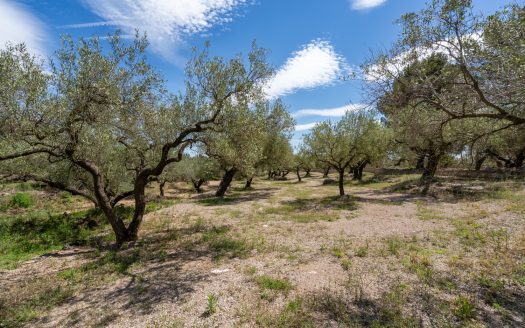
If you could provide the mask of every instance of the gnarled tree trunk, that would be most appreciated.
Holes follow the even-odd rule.
[[[434,155],[429,155],[427,158],[427,162],[422,175],[420,179],[420,184],[422,187],[422,194],[427,194],[430,188],[432,182],[436,173],[439,162],[441,156],[440,156],[436,154],[432,154]]]
[[[226,170],[224,175],[217,190],[215,195],[218,197],[224,197],[224,196],[234,177],[237,172],[237,170],[235,167],[228,170]]]
[[[296,173],[298,180],[298,182],[301,182],[302,180],[300,174],[300,169],[298,168],[296,169]]]
[[[323,178],[327,178],[329,174],[331,167],[327,167],[326,169],[325,167],[323,174]]]
[[[201,188],[201,187],[205,182],[207,180],[200,178],[202,179],[192,179],[192,183],[194,188],[197,193],[201,193],[203,192]]]
[[[306,172],[304,176],[306,179],[306,177],[310,177],[311,175],[311,169],[309,168],[304,170],[306,171]]]
[[[424,169],[425,165],[425,159],[426,155],[420,155],[417,160],[415,168],[416,169],[421,170],[419,169]]]
[[[250,189],[253,181],[253,177],[250,177],[250,178],[246,180],[246,183],[244,189],[246,190]]]
[[[488,157],[488,155],[484,155],[476,160],[475,165],[475,170],[477,171],[481,170],[482,166]]]
[[[162,181],[160,182],[159,183],[159,191],[160,197],[164,197],[165,196],[164,187],[165,187],[166,181]]]

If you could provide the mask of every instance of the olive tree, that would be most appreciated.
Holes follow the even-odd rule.
[[[400,20],[402,31],[396,43],[389,52],[376,57],[364,68],[374,95],[392,91],[395,81],[404,74],[406,67],[434,54],[442,54],[455,69],[449,70],[447,79],[438,78],[434,75],[429,75],[416,81],[419,86],[432,92],[406,94],[410,99],[443,112],[447,120],[476,119],[490,119],[496,122],[502,121],[508,125],[525,125],[525,105],[522,78],[525,74],[523,38],[525,31],[525,7],[517,1],[488,18],[474,14],[471,0],[431,0],[421,12],[404,14]],[[445,87],[448,92],[440,92]]]
[[[302,178],[300,174],[300,169],[305,171],[304,177],[311,177],[310,173],[315,165],[315,160],[313,154],[310,153],[307,148],[302,145],[297,153],[295,154],[293,159],[294,163],[294,167],[297,176],[298,182],[302,182]]]
[[[204,155],[189,156],[185,155],[181,161],[174,165],[169,165],[157,179],[159,186],[161,196],[164,196],[164,187],[167,182],[187,182],[191,184],[197,193],[203,193],[202,185],[211,180],[220,177],[220,169],[218,163],[214,159]]]
[[[446,154],[453,151],[459,151],[466,143],[467,134],[458,127],[466,125],[466,121],[450,121],[447,113],[441,110],[441,106],[431,101],[425,101],[421,99],[438,99],[443,95],[453,94],[456,90],[456,86],[449,82],[454,79],[460,70],[457,66],[448,63],[446,56],[439,54],[432,54],[430,57],[415,61],[406,67],[392,83],[391,89],[383,91],[378,102],[378,108],[385,118],[389,127],[395,131],[395,140],[399,143],[403,144],[416,154],[418,158],[422,160],[424,170],[420,182],[424,194],[428,191],[439,164]],[[431,84],[420,82],[422,81],[432,81]]]
[[[375,123],[370,125],[369,129],[366,134],[366,140],[360,146],[360,150],[361,158],[355,163],[351,167],[354,181],[355,180],[361,181],[363,176],[363,170],[368,165],[372,165],[381,166],[388,155],[388,153],[392,145],[393,137],[393,131],[379,123]]]
[[[276,176],[285,174],[293,165],[293,150],[290,144],[290,139],[296,123],[280,99],[273,102],[267,101],[258,105],[258,110],[264,118],[264,146],[261,160],[257,163],[257,167],[267,171],[269,179]]]
[[[224,121],[220,129],[209,130],[203,137],[202,140],[205,145],[205,151],[208,156],[214,158],[224,172],[220,183],[215,195],[218,197],[223,197],[228,189],[236,174],[240,173],[246,176],[253,176],[255,173],[255,166],[262,156],[264,144],[264,118],[260,112],[252,110],[249,104],[237,104],[232,104],[232,108],[228,113],[229,117]]]
[[[334,123],[327,121],[316,124],[309,133],[304,136],[304,144],[313,155],[318,162],[330,167],[337,171],[339,175],[338,183],[339,187],[339,193],[341,196],[345,195],[344,186],[344,177],[346,169],[362,160],[366,155],[366,151],[371,148],[366,144],[371,140],[367,140],[377,123],[374,119],[373,114],[366,112],[354,112],[348,111],[342,119],[338,122]]]
[[[492,160],[506,168],[522,168],[525,160],[525,130],[517,126],[509,126],[502,124],[502,130],[495,132],[493,122],[481,122],[478,120],[473,128],[474,132],[473,140],[469,145],[470,154],[476,170],[480,170],[487,160]]]
[[[267,138],[264,153],[264,159],[262,164],[268,173],[268,178],[285,178],[294,165],[294,156],[292,147],[288,138],[281,135],[271,135]]]
[[[105,49],[98,38],[84,39],[77,42],[65,37],[62,47],[55,55],[47,70],[21,46],[8,46],[0,52],[0,161],[5,168],[4,172],[18,179],[31,179],[44,182],[51,186],[84,196],[102,210],[114,231],[117,245],[136,239],[146,208],[145,188],[147,184],[162,173],[167,166],[180,161],[187,147],[196,142],[198,135],[229,122],[233,104],[248,103],[260,96],[261,86],[271,74],[265,60],[265,51],[254,46],[245,60],[241,55],[229,60],[210,56],[207,49],[196,51],[187,64],[185,91],[172,97],[164,89],[164,81],[149,65],[145,56],[147,39],[138,35],[131,43],[124,43],[117,34],[108,39],[109,46]],[[115,205],[126,197],[134,197],[134,211],[129,224],[115,212]]]

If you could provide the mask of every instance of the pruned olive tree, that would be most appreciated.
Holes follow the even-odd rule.
[[[201,154],[193,156],[184,156],[182,160],[175,165],[171,165],[166,168],[160,176],[158,176],[157,181],[159,184],[160,192],[161,196],[164,196],[164,185],[169,182],[171,183],[178,182],[185,182],[190,183],[197,193],[203,193],[202,186],[209,181],[220,177],[221,173],[219,165],[216,160],[207,156]]]
[[[258,104],[258,110],[264,118],[265,122],[264,127],[264,145],[262,157],[257,164],[257,168],[268,172],[268,178],[272,178],[277,176],[281,176],[285,173],[290,170],[293,165],[293,152],[290,141],[295,124],[294,120],[281,100],[272,101],[268,101]]]
[[[282,135],[269,135],[267,138],[264,153],[263,167],[265,168],[268,173],[268,178],[272,179],[286,178],[286,176],[294,166],[294,156],[292,147],[288,138]]]
[[[265,138],[264,126],[265,118],[260,111],[253,110],[250,103],[232,103],[227,116],[219,129],[214,129],[206,132],[201,139],[205,146],[205,151],[208,156],[214,158],[219,164],[224,173],[215,195],[218,197],[223,197],[231,184],[236,174],[240,173],[245,176],[253,176],[255,173],[255,166],[262,157]]]
[[[117,245],[136,240],[146,206],[145,189],[148,182],[161,174],[167,166],[180,161],[186,148],[196,141],[200,134],[228,123],[234,104],[248,103],[259,96],[260,86],[272,74],[265,61],[265,51],[254,46],[246,59],[240,56],[227,60],[209,55],[207,49],[194,53],[186,68],[186,90],[176,97],[165,93],[163,79],[149,65],[145,56],[147,39],[138,35],[131,43],[124,43],[117,34],[108,39],[109,46],[105,49],[98,38],[83,39],[76,43],[65,37],[62,47],[56,54],[48,71],[21,46],[8,46],[0,52],[0,160],[3,172],[20,179],[32,179],[44,182],[51,186],[84,196],[92,201],[102,210],[114,231]],[[115,205],[126,197],[133,197],[135,210],[129,224],[115,212]]]
[[[310,172],[314,166],[315,160],[311,153],[309,153],[307,149],[302,145],[297,153],[293,157],[293,167],[296,173],[297,178],[298,182],[302,182],[302,178],[300,174],[301,169],[305,171],[304,177],[311,177]]]
[[[354,112],[348,111],[345,115],[339,122],[335,123],[327,121],[316,124],[309,133],[304,136],[304,143],[307,148],[314,156],[317,161],[337,171],[339,175],[338,183],[340,196],[345,195],[344,186],[344,178],[345,172],[351,165],[355,165],[367,155],[366,151],[374,147],[366,143],[371,142],[370,133],[375,127],[379,123],[375,121],[372,113],[368,112]]]
[[[367,165],[373,165],[381,167],[388,155],[390,148],[391,150],[393,139],[393,131],[389,128],[385,127],[383,124],[375,123],[370,126],[366,134],[366,141],[361,144],[360,149],[361,158],[355,163],[351,165],[353,180],[361,181],[363,177],[363,171]]]

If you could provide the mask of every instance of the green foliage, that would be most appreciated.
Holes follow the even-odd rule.
[[[315,325],[312,316],[308,311],[304,303],[304,300],[299,297],[288,302],[280,312],[276,315],[269,315],[266,313],[259,317],[256,322],[259,327],[265,327],[269,328],[272,327],[295,328],[313,328]]]
[[[239,55],[229,60],[217,56],[211,56],[207,48],[195,52],[187,64],[185,90],[174,95],[167,93],[164,79],[149,64],[146,57],[147,39],[139,34],[130,42],[124,41],[118,32],[102,43],[99,38],[82,39],[76,42],[69,37],[63,38],[61,47],[47,66],[31,56],[24,46],[8,46],[0,51],[0,93],[2,131],[0,131],[0,171],[21,180],[34,180],[62,190],[73,190],[105,209],[114,229],[127,231],[115,231],[117,237],[134,239],[136,234],[130,227],[141,226],[143,204],[137,204],[133,224],[128,224],[109,210],[119,195],[133,191],[143,195],[143,185],[152,178],[159,176],[167,165],[179,160],[189,145],[204,140],[196,137],[210,131],[226,131],[213,138],[221,153],[234,160],[241,170],[251,168],[262,150],[262,145],[252,145],[248,138],[256,140],[263,124],[255,112],[249,111],[249,106],[263,99],[263,82],[273,73],[265,61],[266,52],[254,44],[246,59]]]
[[[207,298],[207,302],[206,309],[204,313],[204,316],[208,317],[216,313],[217,309],[218,297],[214,294],[209,294]]]
[[[62,304],[73,295],[73,290],[68,287],[60,287],[48,288],[42,293],[37,294],[30,300],[15,307],[5,309],[0,306],[0,326],[8,328],[15,327],[19,327],[28,322],[39,317],[42,313]]]
[[[403,244],[402,240],[397,237],[391,237],[386,240],[388,252],[392,255],[397,256],[400,254],[400,250],[402,249],[403,245]]]
[[[458,296],[454,301],[454,313],[459,319],[464,320],[469,320],[475,317],[476,313],[476,307],[468,297],[460,296]]]
[[[225,226],[220,227],[214,227],[202,234],[202,241],[208,244],[209,248],[214,252],[214,258],[219,259],[224,257],[231,258],[242,257],[253,248],[253,247],[244,240],[234,238],[228,235],[229,228]]]
[[[265,123],[264,128],[264,145],[261,160],[255,165],[267,171],[284,171],[293,168],[293,151],[289,141],[292,135],[295,122],[280,99],[273,103],[265,102],[261,103],[257,106],[257,110],[264,119]]]
[[[384,115],[388,125],[395,131],[395,140],[399,142],[393,150],[395,158],[415,164],[418,160],[426,158],[425,174],[421,180],[427,191],[438,164],[450,164],[467,157],[466,165],[476,164],[480,167],[486,159],[509,167],[521,167],[525,158],[523,126],[525,122],[525,108],[520,100],[524,97],[517,82],[524,73],[522,38],[525,28],[522,3],[514,1],[489,17],[484,17],[473,10],[473,1],[441,0],[431,0],[422,10],[404,14],[399,21],[402,27],[400,35],[389,51],[378,56],[364,66],[369,96],[378,100],[378,108]]]
[[[41,254],[62,248],[66,244],[89,244],[95,241],[96,230],[90,229],[83,224],[85,217],[95,220],[102,215],[99,210],[88,210],[66,215],[52,215],[45,212],[33,212],[16,216],[8,217],[4,217],[0,219],[0,268],[13,268],[19,262]]]
[[[242,174],[246,176],[251,176],[255,174],[255,168],[264,158],[264,150],[267,136],[266,132],[267,116],[268,114],[267,109],[271,106],[266,102],[259,102],[256,106],[256,111],[250,109],[251,104],[237,104],[231,107],[225,119],[223,129],[219,131],[211,131],[207,132],[204,138],[205,150],[207,155],[217,160],[221,168],[228,170],[234,168]],[[275,108],[283,105],[279,103],[274,103]]]
[[[33,198],[30,194],[24,193],[17,193],[12,197],[11,201],[11,205],[14,207],[23,208],[28,208],[32,206],[34,202]]]
[[[358,247],[356,251],[355,250],[355,255],[359,257],[366,257],[368,253],[369,247],[367,243],[365,246],[362,246]]]
[[[293,287],[292,285],[288,280],[284,279],[273,278],[273,277],[267,275],[263,275],[255,278],[255,280],[258,286],[264,289],[272,290],[277,291],[281,291],[287,293]]]
[[[317,162],[324,166],[329,166],[338,171],[342,180],[346,169],[363,161],[378,161],[381,157],[385,155],[386,148],[390,142],[390,132],[374,119],[374,113],[365,111],[355,112],[348,111],[340,121],[334,124],[329,121],[319,123],[303,138],[307,153],[313,154]],[[340,194],[343,195],[344,191],[340,185]]]
[[[344,251],[337,247],[333,247],[331,251],[332,255],[338,258],[343,258],[345,255]]]
[[[340,263],[342,268],[346,271],[350,270],[351,266],[352,266],[352,262],[351,260],[347,258],[343,258]]]
[[[161,176],[158,177],[159,181],[174,182],[182,181],[187,182],[192,182],[201,179],[204,181],[208,181],[214,179],[218,179],[221,174],[218,163],[212,158],[201,155],[191,157],[185,155],[180,162],[169,165],[164,171]]]

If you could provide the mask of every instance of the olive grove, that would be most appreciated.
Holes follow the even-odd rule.
[[[265,60],[265,51],[254,46],[246,58],[239,56],[229,60],[210,56],[208,50],[196,51],[187,64],[185,90],[177,95],[171,95],[165,90],[163,78],[149,65],[145,56],[147,39],[138,35],[131,44],[125,43],[117,33],[109,39],[109,49],[105,49],[97,38],[75,42],[70,38],[64,38],[62,47],[47,66],[29,54],[24,46],[9,46],[0,52],[0,136],[2,172],[12,180],[36,180],[87,198],[102,210],[113,229],[117,244],[136,240],[146,207],[145,188],[151,180],[162,174],[165,168],[181,160],[186,148],[196,143],[201,134],[229,126],[233,116],[261,98],[262,86],[272,73]],[[126,219],[117,215],[114,207],[127,196],[134,199],[134,212],[128,223]],[[251,120],[247,112],[240,119]]]

